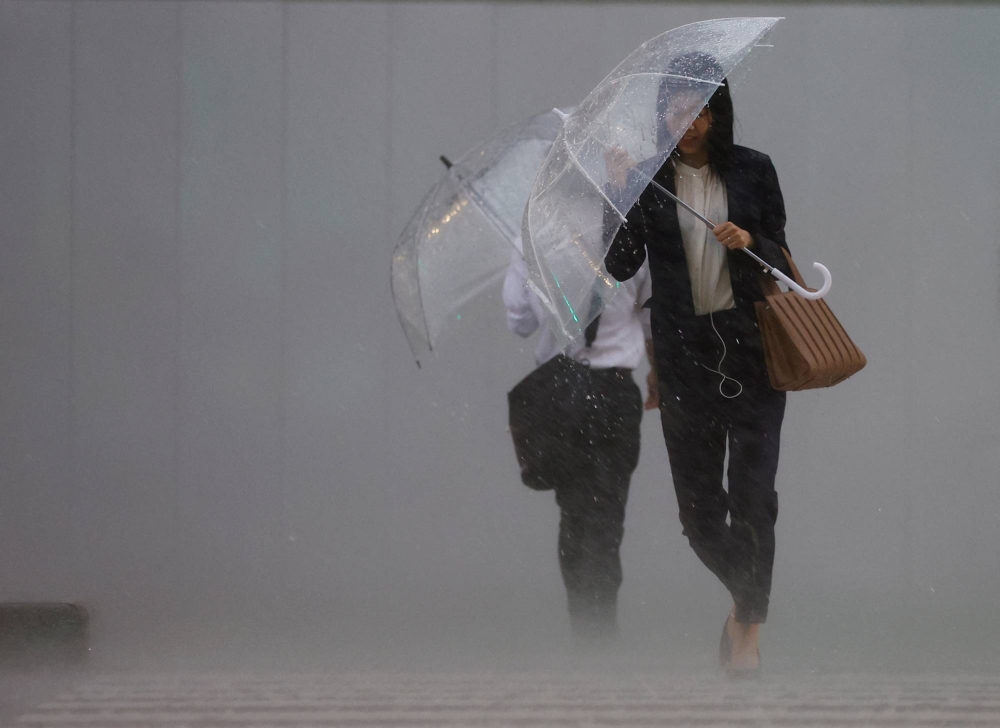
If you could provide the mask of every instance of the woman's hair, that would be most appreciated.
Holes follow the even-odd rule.
[[[728,82],[714,58],[704,53],[692,52],[675,58],[668,66],[668,72],[692,79],[717,79],[721,84],[711,96],[707,105],[712,115],[712,121],[707,137],[709,166],[713,172],[720,175],[726,172],[730,167],[734,143],[734,110]],[[665,109],[670,98],[675,94],[688,90],[694,90],[703,86],[695,81],[668,76],[661,81],[658,96],[658,109]],[[676,157],[680,153],[675,149],[672,156]]]

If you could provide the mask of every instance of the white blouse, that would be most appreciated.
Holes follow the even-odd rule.
[[[700,315],[731,308],[735,306],[728,264],[727,249],[717,241],[709,228],[686,209],[677,204],[678,219],[690,277],[695,314]],[[698,169],[675,160],[675,175],[677,196],[717,224],[728,220],[728,207],[725,185],[719,177],[711,172],[708,165]]]

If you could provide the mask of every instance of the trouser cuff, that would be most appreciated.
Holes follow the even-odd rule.
[[[766,622],[767,614],[767,608],[756,607],[745,604],[737,603],[734,612],[734,618],[736,622],[743,624],[762,624]]]

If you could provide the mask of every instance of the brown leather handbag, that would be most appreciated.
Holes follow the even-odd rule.
[[[781,391],[795,391],[836,385],[861,370],[867,363],[866,357],[853,342],[823,299],[809,300],[791,291],[782,292],[773,278],[764,273],[760,280],[766,301],[755,303],[771,387]],[[805,288],[803,277],[788,252],[784,251],[795,281]]]

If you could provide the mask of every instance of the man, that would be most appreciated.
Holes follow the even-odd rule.
[[[586,331],[585,343],[563,355],[548,324],[541,301],[527,288],[527,270],[521,254],[514,253],[504,282],[503,295],[509,329],[525,338],[540,328],[535,357],[539,368],[511,392],[512,430],[525,484],[537,490],[554,490],[561,515],[559,533],[559,562],[567,594],[573,634],[583,638],[607,638],[617,633],[616,604],[622,577],[620,551],[630,479],[638,462],[643,401],[631,373],[643,358],[648,330],[648,312],[641,306],[649,297],[648,273],[643,272],[626,282]],[[529,416],[515,416],[515,406],[522,403]],[[656,408],[651,390],[647,408]],[[541,385],[530,388],[523,386],[533,379]]]

